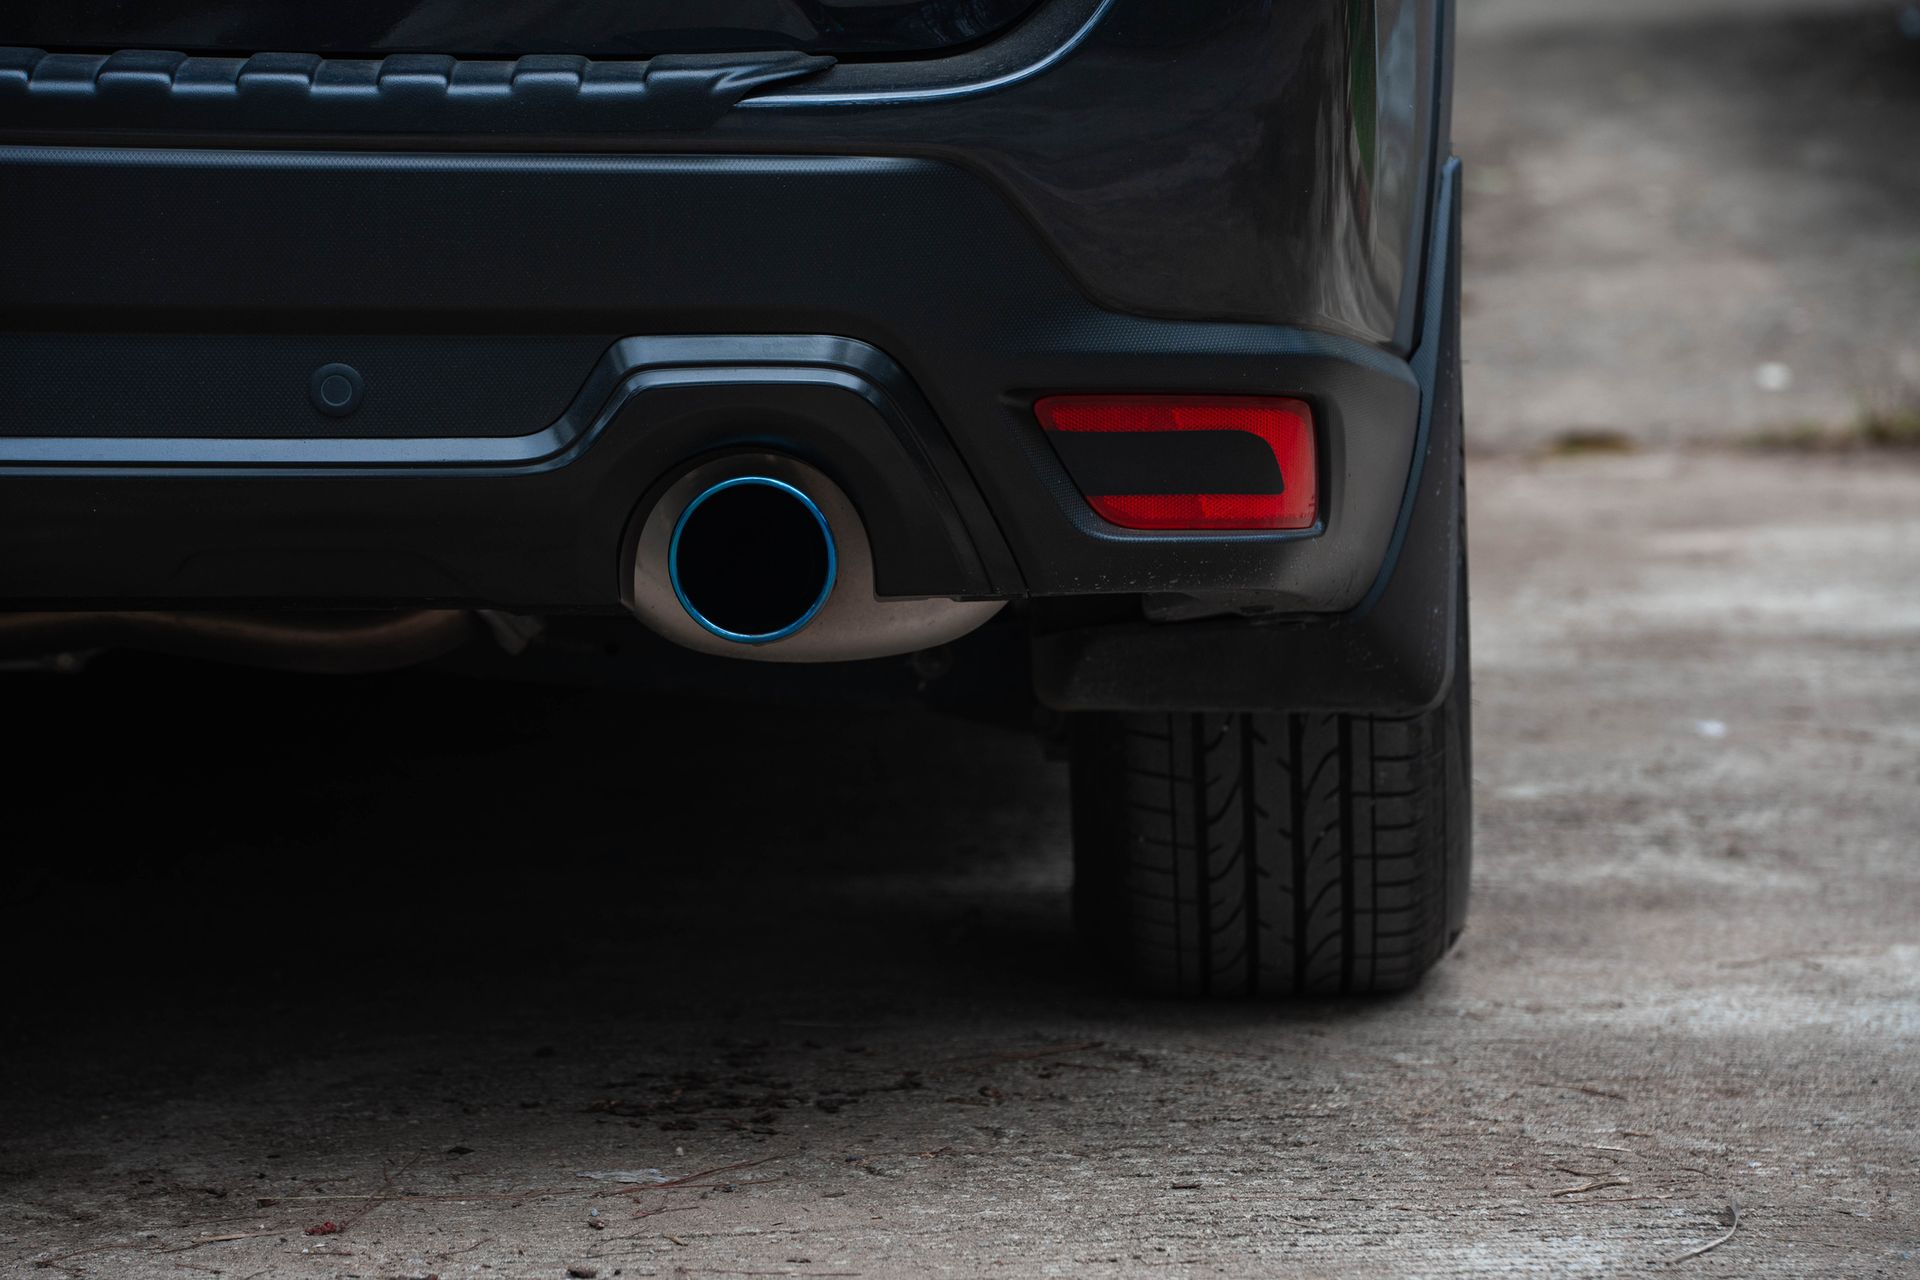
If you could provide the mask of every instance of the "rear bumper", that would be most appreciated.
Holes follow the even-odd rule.
[[[632,518],[678,466],[719,448],[790,451],[835,476],[872,523],[882,595],[1005,598],[1179,593],[1246,597],[1282,613],[1341,614],[1367,598],[1399,530],[1420,434],[1421,387],[1414,363],[1350,338],[1282,326],[1123,316],[1092,303],[1026,221],[984,180],[952,164],[903,158],[619,157],[22,147],[0,148],[6,311],[16,332],[0,341],[0,598],[10,607],[272,602],[337,605],[460,603],[537,612],[619,608]],[[1262,394],[1306,399],[1320,422],[1322,525],[1272,534],[1138,534],[1104,524],[1078,495],[1031,413],[1038,395],[1114,390]],[[310,396],[314,370],[338,362],[365,374],[364,402],[347,418],[321,414]]]

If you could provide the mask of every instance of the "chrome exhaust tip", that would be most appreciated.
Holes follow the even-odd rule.
[[[886,657],[936,647],[968,634],[1005,606],[1001,601],[880,597],[876,591],[873,548],[860,513],[842,489],[818,469],[791,456],[768,453],[740,453],[711,458],[674,478],[642,517],[628,570],[630,608],[646,625],[669,640],[699,652],[774,662],[834,662]]]
[[[749,473],[722,480],[701,491],[682,509],[673,527],[667,556],[669,580],[676,598],[689,617],[708,633],[732,644],[763,645],[793,637],[816,619],[832,594],[838,574],[838,550],[830,523],[818,503],[798,486],[770,476]]]

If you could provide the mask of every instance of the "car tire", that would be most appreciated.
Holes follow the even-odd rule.
[[[1405,991],[1442,957],[1464,926],[1471,856],[1470,697],[1463,571],[1454,680],[1438,706],[1413,715],[1297,713],[1084,713],[1074,717],[1071,754],[1078,923],[1105,965],[1149,992],[1201,997],[1341,996]]]

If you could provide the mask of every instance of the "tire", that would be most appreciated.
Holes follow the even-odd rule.
[[[1408,990],[1440,959],[1464,926],[1470,865],[1470,686],[1463,598],[1452,688],[1437,708],[1410,716],[1303,713],[1087,713],[1076,716],[1072,732],[1076,916],[1104,963],[1145,991],[1200,997],[1340,996]]]

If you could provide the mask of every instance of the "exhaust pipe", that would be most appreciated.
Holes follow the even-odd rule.
[[[668,573],[676,598],[692,620],[721,640],[748,645],[775,643],[797,633],[814,620],[831,596],[837,576],[837,550],[829,522],[816,502],[796,486],[766,475],[748,474],[720,481],[700,492],[678,516],[668,548]]]
[[[197,611],[0,612],[0,662],[103,649],[128,649],[313,674],[354,674],[393,671],[441,657],[489,632],[509,653],[522,653],[538,631],[535,621],[487,611],[427,609],[376,613],[277,613],[243,614]]]
[[[723,457],[695,467],[671,483],[643,520],[631,568],[632,609],[650,628],[679,644],[702,652],[769,661],[804,662],[847,661],[914,652],[950,642],[978,627],[1004,606],[1000,601],[969,602],[946,599],[882,599],[875,594],[873,555],[864,524],[848,496],[819,470],[785,455],[745,454]]]

